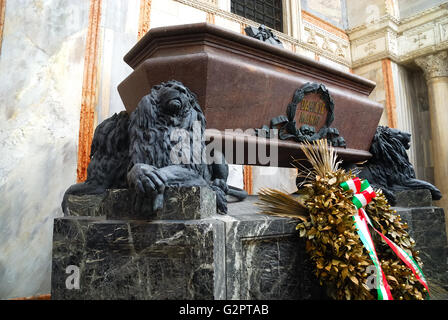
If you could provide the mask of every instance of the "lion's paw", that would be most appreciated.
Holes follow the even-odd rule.
[[[136,164],[129,172],[127,177],[129,186],[134,189],[138,192],[144,194],[150,195],[156,193],[162,193],[165,188],[166,179],[163,173],[158,172],[157,168],[153,166],[145,164]]]
[[[225,193],[229,192],[228,191],[228,186],[225,180],[221,179],[215,179],[214,181],[213,179],[212,185],[213,185],[220,188]]]
[[[153,166],[145,164],[135,164],[129,172],[127,176],[128,182],[129,187],[135,190],[140,195],[153,198],[153,210],[156,211],[163,207],[163,194],[165,189],[166,183],[166,179],[165,175]]]

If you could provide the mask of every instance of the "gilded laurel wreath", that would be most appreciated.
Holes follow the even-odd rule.
[[[301,219],[296,228],[300,237],[306,238],[306,249],[315,268],[315,273],[321,285],[325,287],[329,297],[336,299],[376,299],[376,289],[369,284],[369,267],[373,263],[357,232],[353,218],[356,210],[352,203],[350,191],[344,191],[339,184],[355,177],[354,173],[341,170],[334,149],[328,146],[326,140],[320,140],[312,144],[304,144],[302,149],[313,168],[300,170],[299,176],[304,177],[304,183],[299,186],[300,197],[289,195],[276,190],[264,189],[259,193],[259,205],[265,214]],[[377,254],[394,299],[424,299],[427,293],[423,285],[419,283],[411,271],[379,236],[372,233]],[[391,208],[381,190],[375,190],[377,196],[367,205],[365,209],[374,227],[403,249],[421,265],[418,253],[414,248],[415,243],[406,232],[407,224],[402,222],[400,216]]]

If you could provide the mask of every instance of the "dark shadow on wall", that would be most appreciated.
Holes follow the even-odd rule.
[[[432,164],[431,135],[431,128],[428,93],[427,85],[422,70],[406,68],[407,74],[407,79],[409,84],[408,93],[410,96],[410,105],[412,113],[412,123],[414,132],[411,139],[411,146],[414,152],[415,158],[414,168],[416,173],[417,178],[434,184],[434,168]]]

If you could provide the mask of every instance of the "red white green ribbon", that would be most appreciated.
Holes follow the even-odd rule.
[[[341,186],[345,191],[351,190],[355,193],[352,201],[358,210],[358,211],[353,217],[358,234],[368,253],[376,269],[377,280],[378,300],[393,300],[387,280],[380,264],[370,232],[368,228],[367,220],[367,216],[362,208],[368,204],[376,195],[368,183],[369,182],[363,184],[359,178],[354,178],[341,184]]]
[[[418,281],[424,286],[427,291],[429,296],[429,289],[426,280],[422,271],[418,265],[406,251],[397,245],[372,226],[374,229],[383,239],[391,248],[397,255],[411,270],[415,276]]]
[[[429,295],[429,289],[428,287],[422,271],[418,265],[407,252],[393,242],[375,228],[371,222],[367,214],[363,208],[377,195],[366,179],[362,181],[357,177],[340,184],[345,191],[351,190],[355,193],[352,202],[358,210],[354,217],[356,227],[361,240],[366,248],[377,270],[378,282],[378,300],[393,300],[388,283],[380,265],[368,227],[368,223],[373,228],[398,256],[411,270],[417,279],[425,288]]]

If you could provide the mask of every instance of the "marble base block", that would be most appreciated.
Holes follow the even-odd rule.
[[[402,191],[395,193],[396,201],[396,207],[412,208],[415,207],[428,207],[432,206],[432,196],[429,190],[425,189],[418,189],[416,190],[410,190]]]
[[[213,220],[159,221],[149,222],[134,220],[109,220],[86,217],[66,217],[55,220],[54,229],[52,278],[52,299],[209,299],[225,299],[224,259],[223,246],[224,225],[218,221]],[[65,272],[70,265],[79,267],[79,289],[66,287],[66,282],[69,275]]]
[[[110,219],[110,212],[100,216],[68,216],[54,220],[52,280],[52,299],[285,299],[319,299],[325,296],[315,278],[304,247],[304,241],[298,237],[295,227],[298,221],[291,219],[266,216],[258,213],[254,203],[258,197],[251,196],[243,202],[228,203],[228,215],[219,215],[204,203],[209,199],[206,189],[199,191],[182,192],[187,197],[195,196],[210,211],[208,216],[200,219],[126,219],[122,218]],[[70,265],[79,267],[79,289],[66,285],[71,274],[65,272]],[[103,201],[110,204],[109,209],[118,207],[111,204],[111,197],[124,200],[126,192],[122,190],[111,190]],[[108,206],[103,203],[101,210]]]
[[[164,195],[163,208],[157,211],[153,211],[153,201],[149,198],[142,198],[127,189],[116,189],[108,190],[107,194],[101,204],[99,204],[99,213],[109,219],[127,219],[150,220],[154,219],[161,220],[179,220],[199,219],[208,217],[216,213],[216,199],[214,191],[207,187],[172,187],[165,190]]]
[[[82,195],[84,196],[76,195],[69,195],[67,199],[66,209],[67,211],[67,215],[72,216],[101,216],[102,212],[100,208],[105,198],[108,194],[108,192],[105,192],[101,194],[91,195]]]
[[[420,257],[423,263],[423,271],[429,282],[436,282],[448,290],[448,243],[445,228],[445,217],[443,209],[432,205],[431,195],[429,190],[415,190],[411,191],[403,191],[396,194],[397,198],[397,206],[394,208],[397,212],[408,225],[408,231],[410,235],[416,242],[416,247],[420,252]]]
[[[255,204],[258,200],[258,196],[250,196],[244,202],[229,204],[229,215],[217,217],[225,223],[226,282],[226,299],[259,300],[304,300],[327,299],[323,289],[319,284],[314,274],[313,267],[305,250],[305,240],[299,236],[295,228],[299,220],[269,216],[258,213],[258,209]]]

